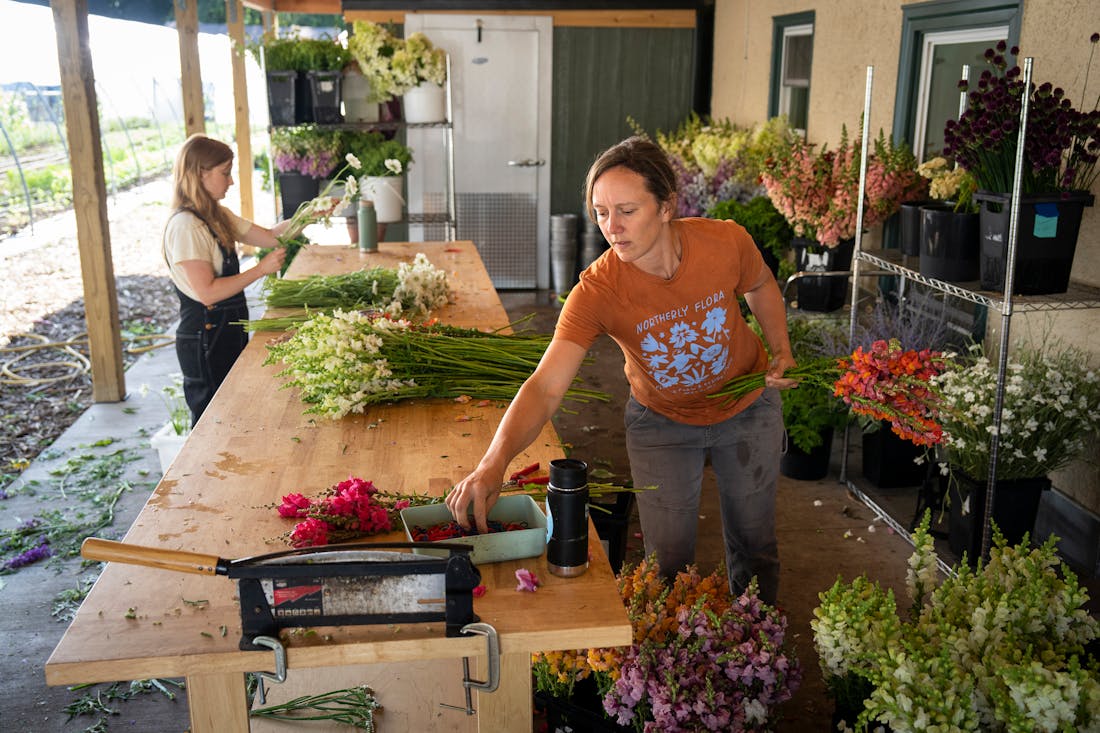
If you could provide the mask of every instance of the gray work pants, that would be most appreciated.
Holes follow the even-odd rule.
[[[775,525],[775,499],[784,429],[782,424],[781,399],[778,391],[770,387],[745,410],[722,423],[706,426],[687,425],[670,419],[643,406],[631,396],[625,410],[626,439],[634,487],[657,486],[657,490],[641,491],[637,495],[646,556],[655,554],[663,576],[670,577],[694,561],[704,461],[709,458],[716,475],[720,501],[727,572],[731,591],[736,595],[743,591],[753,576],[757,577],[761,599],[774,606],[778,590],[779,563]]]

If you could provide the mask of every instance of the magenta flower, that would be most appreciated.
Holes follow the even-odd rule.
[[[515,572],[518,583],[515,591],[522,591],[535,592],[540,582],[535,574],[526,568],[519,568]]]

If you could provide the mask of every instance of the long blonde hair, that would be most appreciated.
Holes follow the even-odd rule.
[[[212,229],[224,248],[232,250],[236,242],[236,237],[231,224],[222,207],[209,193],[202,184],[202,173],[234,160],[233,150],[225,143],[196,132],[184,142],[177,155],[173,170],[174,183],[172,205],[173,210],[189,210],[205,221]]]

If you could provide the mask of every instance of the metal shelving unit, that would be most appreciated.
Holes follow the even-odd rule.
[[[396,132],[418,129],[444,131],[444,163],[446,211],[439,213],[406,212],[403,224],[444,224],[446,241],[455,241],[457,237],[457,211],[455,185],[455,170],[451,73],[451,62],[448,54],[446,61],[447,73],[445,90],[446,94],[446,120],[438,122],[412,123],[401,121],[351,122],[324,124],[314,124],[319,129],[330,130]],[[278,202],[276,194],[276,210],[278,210]],[[273,168],[270,173],[274,176]]]
[[[869,263],[883,271],[1000,312],[1002,317],[998,355],[997,388],[992,420],[993,435],[991,439],[989,473],[983,519],[981,553],[986,556],[991,543],[991,523],[994,507],[999,434],[1001,426],[1011,318],[1015,311],[1026,312],[1100,308],[1100,289],[1072,283],[1064,294],[1027,296],[1014,295],[1020,197],[1024,147],[1027,132],[1028,94],[1023,96],[1020,117],[1020,130],[1016,154],[1007,246],[1004,292],[1000,293],[980,290],[977,283],[951,283],[927,277],[903,265],[900,253],[888,250],[864,251],[862,244],[863,215],[868,147],[868,125],[874,66],[868,66],[863,116],[862,145],[855,249],[853,253],[850,333],[854,338],[857,312],[861,263]],[[903,527],[847,476],[848,432],[846,428],[841,459],[841,481],[846,483],[850,491],[904,538],[912,542],[909,530]],[[1025,89],[1030,89],[1033,59],[1027,56],[1024,60],[1022,78]],[[950,575],[952,569],[939,559],[939,568]]]

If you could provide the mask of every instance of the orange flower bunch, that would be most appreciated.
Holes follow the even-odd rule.
[[[574,683],[590,676],[592,671],[586,658],[584,650],[547,651],[532,654],[532,668],[537,689],[551,691],[555,696],[566,697],[571,696]]]
[[[733,601],[723,566],[704,577],[694,565],[678,573],[671,584],[662,577],[655,557],[644,559],[635,567],[625,566],[618,577],[618,588],[633,628],[633,644],[638,647],[648,641],[661,645],[678,633],[679,613],[700,604],[700,608],[719,616],[729,610]],[[632,647],[608,647],[583,650],[542,652],[532,655],[532,665],[537,688],[559,696],[570,694],[574,683],[596,673],[601,694],[619,678],[623,659]]]
[[[943,439],[943,430],[937,419],[939,396],[930,381],[944,371],[945,361],[942,353],[930,350],[903,350],[897,339],[875,341],[867,352],[860,346],[848,358],[839,360],[841,375],[834,385],[834,395],[840,397],[855,413],[890,422],[892,432],[918,445],[927,446],[938,444]]]

